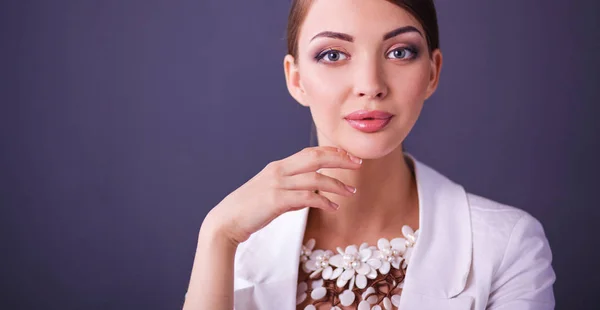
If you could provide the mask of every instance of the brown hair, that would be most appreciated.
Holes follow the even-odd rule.
[[[439,47],[439,34],[436,9],[433,0],[385,0],[404,9],[413,15],[421,24],[424,30],[428,45],[429,54]],[[297,60],[298,44],[298,39],[299,31],[310,7],[312,0],[293,0],[291,6],[288,18],[287,31],[287,46],[288,52]]]

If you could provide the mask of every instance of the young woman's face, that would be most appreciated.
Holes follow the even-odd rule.
[[[295,65],[292,55],[286,56],[285,65],[288,88],[293,97],[303,105],[309,107],[316,126],[320,144],[340,147],[362,158],[379,158],[399,147],[417,120],[424,102],[436,88],[441,66],[441,53],[437,49],[430,59],[424,29],[417,20],[405,10],[387,1],[347,0],[314,0],[302,25],[298,39],[298,53]],[[382,111],[394,115],[383,128],[374,132],[365,132],[353,127],[346,117],[357,110]]]

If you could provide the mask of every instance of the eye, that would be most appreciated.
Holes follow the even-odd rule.
[[[322,52],[316,56],[316,60],[319,62],[323,60],[325,60],[325,62],[336,62],[340,60],[343,60],[347,58],[347,55],[337,50],[330,49]]]
[[[388,58],[405,59],[410,59],[415,57],[417,53],[418,52],[414,49],[409,47],[405,47],[401,48],[395,49],[388,53],[387,56]]]

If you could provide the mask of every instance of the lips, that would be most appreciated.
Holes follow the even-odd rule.
[[[354,112],[350,114],[345,117],[347,120],[385,120],[390,118],[394,115],[386,112],[374,110],[374,111],[359,110]]]
[[[372,133],[377,132],[384,129],[389,123],[393,115],[389,113],[382,111],[369,111],[361,110],[352,113],[345,117],[348,123],[354,128],[360,131],[367,133]]]

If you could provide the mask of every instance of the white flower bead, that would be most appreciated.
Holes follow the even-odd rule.
[[[305,293],[301,293],[303,294],[298,295],[296,301],[296,305],[298,305],[305,301],[307,297],[307,294]]]
[[[343,306],[349,306],[353,303],[356,296],[355,295],[352,291],[348,290],[346,290],[341,294],[339,296],[340,301]]]
[[[314,289],[311,293],[311,298],[314,300],[318,300],[326,296],[327,290],[325,287],[321,287]]]
[[[298,305],[305,301],[307,297],[306,291],[308,287],[307,283],[303,281],[298,284],[297,291],[296,305]]]
[[[367,283],[367,277],[364,275],[360,275],[360,274],[356,276],[356,286],[361,289],[363,289],[366,287]]]
[[[393,295],[391,299],[392,304],[396,307],[399,307],[401,298],[401,295],[395,294],[397,295]]]
[[[338,277],[336,282],[336,286],[342,288],[347,284],[348,280],[344,280],[342,277]]]
[[[367,298],[368,295],[376,292],[374,288],[372,287],[368,287],[363,293],[361,297],[362,297],[362,299],[366,301],[370,304],[375,304],[377,301],[377,296],[375,295],[371,295],[371,296]]]
[[[357,310],[370,310],[371,306],[370,305],[367,301],[364,300],[360,302],[358,306]]]
[[[343,272],[343,268],[339,267],[341,268],[336,268],[333,272],[330,278],[331,279],[335,279],[339,277]]]
[[[323,279],[318,279],[320,280],[316,280],[312,281],[311,286],[312,289],[314,289],[318,288],[323,287],[324,281]]]
[[[329,266],[324,269],[323,268],[322,274],[322,278],[325,279],[330,279],[333,274],[333,268],[330,266]]]
[[[383,300],[384,307],[386,310],[390,310],[392,309],[392,305],[391,300],[387,297],[386,296]]]

